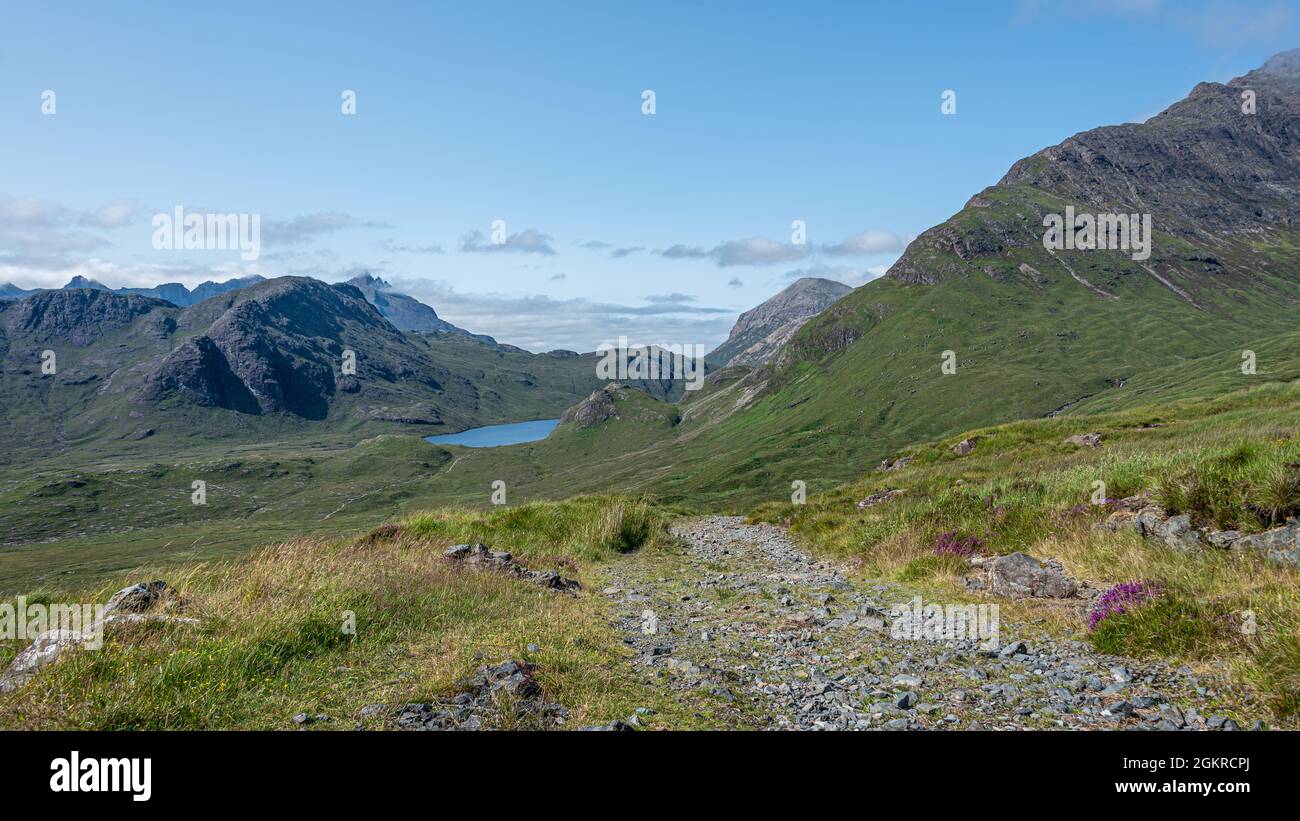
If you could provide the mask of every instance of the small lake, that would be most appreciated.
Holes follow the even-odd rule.
[[[545,439],[558,423],[559,419],[547,419],[515,423],[494,425],[474,428],[452,434],[437,435],[425,437],[428,442],[441,445],[459,445],[467,447],[492,447],[516,444]]]

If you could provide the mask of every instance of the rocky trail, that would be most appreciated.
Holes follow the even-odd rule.
[[[814,559],[799,549],[782,528],[724,516],[680,522],[673,531],[685,547],[674,555],[631,555],[611,568],[604,595],[615,603],[618,627],[637,654],[630,664],[643,681],[675,691],[723,726],[745,729],[847,730],[994,729],[1240,729],[1262,723],[1225,717],[1220,682],[1160,663],[1104,656],[1082,641],[1049,637],[1039,626],[1000,622],[995,640],[915,638],[891,628],[891,608],[910,602],[916,594],[896,583],[854,579],[849,567]]]

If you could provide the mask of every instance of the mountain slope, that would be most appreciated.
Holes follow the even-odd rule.
[[[819,278],[805,277],[799,279],[783,290],[758,306],[741,314],[731,331],[728,340],[706,356],[706,361],[711,368],[738,365],[754,366],[769,361],[784,343],[809,319],[822,311],[853,289],[836,281]]]
[[[804,480],[811,489],[860,475],[903,446],[978,427],[1087,407],[1124,408],[1151,396],[1133,389],[1174,367],[1190,382],[1229,389],[1251,385],[1240,369],[1242,350],[1286,351],[1277,341],[1296,327],[1300,304],[1300,75],[1293,53],[1228,84],[1206,83],[1149,122],[1087,131],[1023,160],[949,219],[920,235],[884,277],[859,287],[807,322],[770,362],[745,374],[732,369],[715,373],[707,388],[687,398],[673,440],[662,443],[656,461],[673,466],[665,475],[649,466],[624,475],[625,486],[651,485],[666,498],[745,508],[756,499],[789,497],[791,481]],[[1154,232],[1149,259],[1135,259],[1132,250],[1047,250],[1044,219],[1071,206],[1081,213],[1150,213]],[[1242,113],[1242,92],[1256,91],[1257,113]],[[1261,360],[1257,381],[1279,378],[1268,358]]]
[[[436,332],[476,336],[489,343],[496,342],[491,337],[473,334],[441,319],[433,308],[407,295],[395,292],[386,281],[366,273],[348,280],[347,284],[357,287],[390,323],[402,331]]]

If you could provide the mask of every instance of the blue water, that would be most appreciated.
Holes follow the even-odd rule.
[[[425,437],[427,442],[443,445],[453,444],[468,447],[493,447],[534,441],[546,438],[558,423],[559,419],[548,419],[515,423],[494,425],[474,428],[456,433]]]

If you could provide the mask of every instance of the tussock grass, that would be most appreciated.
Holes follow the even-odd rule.
[[[558,556],[585,561],[607,561],[615,556],[662,540],[671,513],[644,498],[632,498],[614,495],[575,497],[565,503],[535,502],[491,512],[464,510],[440,510],[414,515],[402,524],[405,531],[420,537],[445,539],[448,543],[480,541],[495,549],[507,549],[520,558],[554,558]]]
[[[73,651],[42,671],[33,684],[0,698],[0,726],[15,728],[117,729],[288,728],[295,713],[327,714],[335,720],[319,727],[351,728],[361,707],[371,703],[421,701],[455,692],[456,683],[484,663],[510,657],[534,660],[547,697],[571,708],[571,727],[623,718],[639,706],[651,706],[670,719],[685,710],[627,680],[621,643],[609,629],[602,597],[559,595],[506,575],[471,569],[444,559],[441,551],[455,541],[482,541],[524,557],[571,557],[567,575],[586,576],[602,558],[662,540],[666,515],[643,500],[606,496],[485,513],[445,512],[426,514],[346,540],[298,539],[270,546],[241,559],[169,569],[164,577],[185,596],[184,614],[202,619],[202,627],[160,624],[110,634],[102,651]],[[124,584],[154,575],[136,572],[83,595],[100,602]],[[355,615],[355,634],[343,630],[349,613]],[[542,648],[534,654],[525,649],[531,642]],[[676,717],[689,727],[690,715]]]
[[[1159,581],[1167,595],[1114,620],[1089,636],[1086,609],[1080,603],[1038,602],[1003,603],[1010,613],[1092,641],[1107,652],[1164,658],[1228,670],[1279,716],[1300,716],[1300,572],[1267,564],[1257,556],[1210,550],[1190,557],[1134,535],[1093,529],[1114,507],[1092,504],[1095,493],[1109,500],[1145,493],[1172,513],[1190,513],[1196,525],[1257,532],[1300,512],[1300,386],[1271,385],[1211,399],[1091,416],[1029,420],[970,432],[903,451],[915,460],[903,470],[870,473],[860,481],[810,496],[806,505],[766,504],[751,511],[755,520],[787,523],[807,548],[856,562],[867,575],[918,583],[960,599],[969,596],[961,584],[962,568],[928,550],[942,532],[952,530],[983,539],[987,555],[1020,551],[1061,560],[1072,574],[1099,587],[1146,579]],[[860,511],[855,503],[872,493],[896,487],[906,493],[888,502]],[[1094,449],[1065,442],[1067,436],[1100,431],[1104,447]],[[977,439],[974,453],[957,457],[950,448],[962,438]]]

